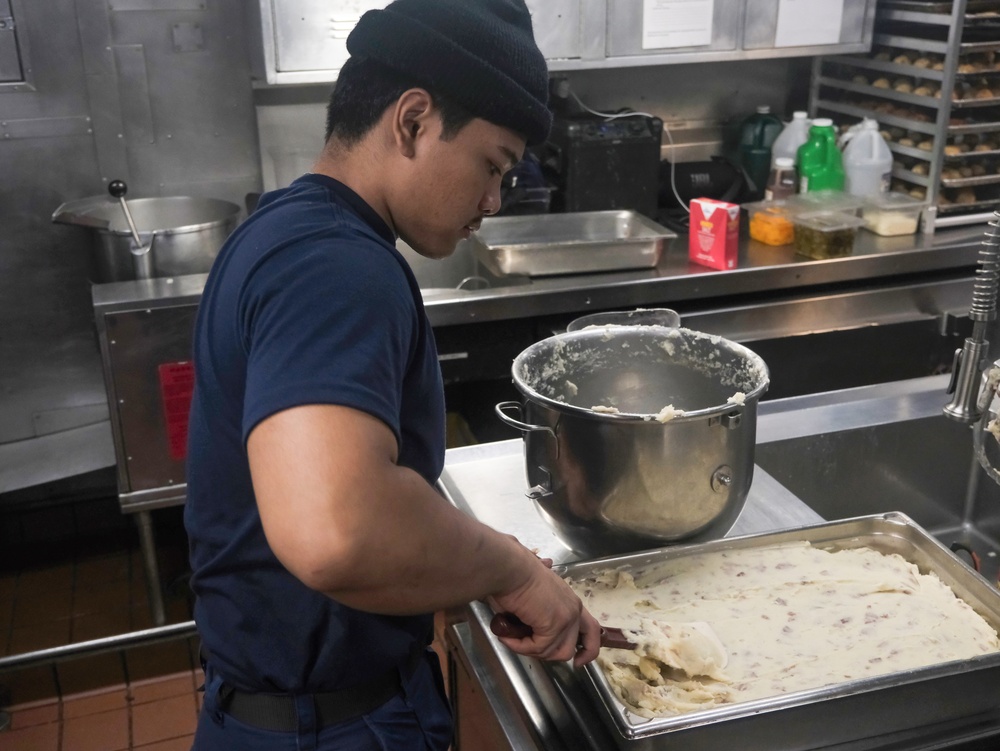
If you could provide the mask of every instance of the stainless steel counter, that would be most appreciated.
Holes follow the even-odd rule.
[[[796,255],[791,247],[772,247],[744,238],[741,242],[737,269],[720,272],[688,262],[686,235],[679,236],[653,269],[553,277],[496,277],[477,261],[468,247],[462,245],[451,258],[433,262],[407,253],[425,295],[427,313],[434,327],[593,310],[695,300],[850,283],[875,283],[904,275],[961,273],[975,266],[982,234],[981,227],[943,230],[933,234],[882,238],[867,232],[859,232],[852,256],[819,261]],[[98,312],[129,309],[144,305],[167,306],[197,304],[207,275],[94,285],[93,302]],[[479,289],[457,289],[457,281],[475,277],[490,286]]]
[[[453,625],[449,635],[457,672],[473,681],[495,719],[488,748],[581,750],[628,749],[630,745],[600,721],[600,711],[577,674],[564,664],[547,664],[513,655],[490,633],[488,624],[493,612],[479,602],[467,608],[467,621]],[[516,536],[524,544],[560,564],[589,557],[586,551],[571,550],[557,538],[524,494],[527,486],[520,439],[449,450],[439,488],[454,505],[494,528]],[[822,432],[922,418],[939,413],[947,378],[939,376],[840,392],[762,403],[758,429],[759,442],[776,442],[818,431]],[[884,735],[880,727],[865,727],[866,740],[829,747],[821,738],[809,738],[815,745],[784,746],[781,738],[735,740],[724,748],[781,750],[810,748],[843,751],[865,751],[890,747],[899,751],[950,749],[986,750],[1000,744],[1000,708],[997,712],[949,724]],[[824,520],[758,465],[745,508],[729,535],[749,534],[816,523]],[[700,746],[696,736],[684,739],[687,751],[718,751],[719,745]],[[798,738],[810,737],[808,729],[796,728]],[[458,708],[460,729],[464,719],[461,701]],[[920,723],[919,711],[914,711],[914,726]],[[667,738],[662,747],[672,748]]]
[[[588,704],[577,675],[563,665],[549,666],[512,654],[490,633],[488,625],[493,612],[480,603],[470,606],[468,623],[455,626],[453,641],[460,647],[463,669],[476,676],[511,749],[614,749],[616,740],[592,715],[586,723],[571,710]],[[517,537],[523,544],[559,564],[589,558],[587,552],[570,549],[558,539],[526,496],[522,440],[512,440],[449,450],[439,488],[454,505],[496,529]],[[756,470],[744,509],[729,535],[750,534],[819,522],[823,519],[761,470]]]

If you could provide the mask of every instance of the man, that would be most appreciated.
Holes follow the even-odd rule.
[[[546,67],[532,37],[531,20],[522,0],[398,0],[383,10],[366,12],[348,39],[349,58],[328,104],[327,142],[311,174],[263,197],[253,215],[228,240],[208,277],[193,338],[197,380],[191,415],[186,523],[191,545],[195,615],[202,641],[207,684],[194,749],[446,749],[451,739],[451,720],[430,642],[433,612],[481,598],[515,615],[533,628],[533,636],[503,642],[522,655],[584,664],[598,654],[599,626],[564,582],[523,546],[454,509],[433,490],[444,458],[444,402],[433,336],[414,276],[394,247],[397,235],[426,257],[443,258],[499,208],[500,179],[549,128]]]

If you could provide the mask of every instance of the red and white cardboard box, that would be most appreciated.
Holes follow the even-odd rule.
[[[692,262],[720,270],[736,268],[738,251],[740,206],[736,204],[705,198],[692,199],[690,206],[689,257]]]

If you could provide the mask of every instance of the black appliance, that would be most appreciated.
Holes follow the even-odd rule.
[[[660,185],[659,190],[660,206],[667,208],[679,207],[681,201],[686,207],[693,198],[709,198],[730,202],[738,202],[747,181],[745,170],[724,157],[714,155],[710,160],[670,164],[666,159],[662,162],[660,170]]]
[[[748,180],[745,170],[723,156],[713,156],[710,160],[672,164],[665,159],[660,165],[659,210],[654,218],[666,227],[681,233],[689,232],[688,206],[693,198],[710,198],[738,204]]]
[[[552,210],[563,212],[627,209],[652,217],[657,209],[661,139],[663,123],[659,118],[640,115],[611,118],[589,116],[556,117],[548,140],[541,149],[541,160],[546,177],[555,188],[552,198]]]

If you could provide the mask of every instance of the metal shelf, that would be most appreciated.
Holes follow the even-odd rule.
[[[903,10],[920,12],[926,14],[950,14],[953,8],[952,0],[881,0],[880,10]],[[1000,2],[996,0],[967,0],[966,9],[967,14],[979,11],[1000,9]]]
[[[920,149],[916,147],[912,147],[904,146],[894,141],[887,144],[893,153],[929,162],[932,161],[933,155],[929,150]]]
[[[944,76],[944,72],[927,68],[904,64],[851,56],[845,56],[826,60],[823,62],[850,66],[865,70],[871,70],[901,76],[907,76],[929,80],[942,81]]]
[[[925,187],[930,186],[930,181],[927,176],[919,175],[903,168],[899,167],[894,167],[891,173],[892,177],[902,179],[908,182]]]
[[[988,151],[973,151],[963,152],[959,154],[944,154],[944,162],[965,161],[972,158],[979,158],[1000,157],[1000,150],[990,150]]]
[[[925,149],[888,142],[894,157],[892,179],[923,188],[929,200],[939,208],[933,226],[952,226],[980,221],[975,211],[993,207],[1000,197],[1000,175],[996,171],[1000,149],[947,155],[943,152],[951,140],[966,135],[1000,133],[1000,116],[989,109],[1000,107],[1000,66],[993,67],[991,58],[976,54],[1000,51],[1000,16],[976,16],[976,11],[1000,10],[1000,0],[879,0],[872,47],[867,57],[859,55],[826,58],[814,63],[810,98],[812,110],[876,120],[882,128],[898,128],[908,131],[907,137],[931,147]],[[858,75],[858,70],[871,71],[866,78],[906,79],[914,88],[939,82],[940,96],[925,96],[848,80]],[[996,81],[996,97],[954,99],[955,93],[964,94],[988,88],[991,95]],[[975,176],[943,178],[941,174],[959,175],[946,165],[990,173]],[[961,198],[973,198],[968,191],[975,190],[976,203],[940,204],[958,197],[956,190],[962,190]],[[864,100],[855,105],[832,100],[841,98]],[[928,68],[908,64],[927,57]],[[873,58],[887,51],[892,60]],[[981,65],[987,70],[970,70]],[[912,172],[915,165],[923,174]]]
[[[995,122],[973,123],[958,125],[948,125],[948,135],[980,134],[981,133],[1000,132],[1000,121]]]
[[[858,119],[869,118],[877,120],[879,124],[898,127],[933,136],[937,133],[935,123],[910,120],[899,116],[877,112],[869,109],[852,105],[820,99],[815,104],[816,108],[850,116]]]
[[[934,109],[938,108],[939,97],[930,97],[878,87],[831,78],[824,76],[819,79],[819,83],[823,86],[877,97]]]
[[[966,178],[958,178],[950,179],[942,178],[941,183],[944,187],[949,188],[979,187],[989,185],[1000,184],[1000,174],[992,174]]]
[[[987,107],[1000,105],[1000,96],[980,99],[952,99],[951,103],[952,109],[965,109]]]
[[[948,43],[916,37],[909,37],[886,34],[874,34],[874,44],[879,45],[904,49],[920,52],[934,52],[940,54],[947,54],[949,50]]]

